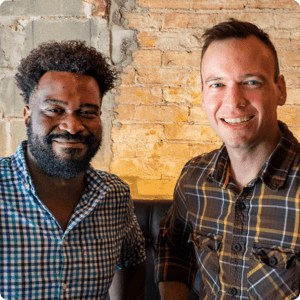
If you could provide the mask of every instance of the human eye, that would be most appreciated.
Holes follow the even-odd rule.
[[[225,86],[221,83],[212,83],[211,86],[213,88],[219,88]]]
[[[63,109],[55,107],[47,107],[43,109],[45,114],[51,116],[55,116],[60,114],[63,113]]]
[[[250,85],[256,85],[260,84],[259,81],[255,80],[251,80],[247,81],[247,84]]]
[[[55,113],[61,111],[59,109],[55,108],[50,108],[46,110],[49,112],[54,112]]]
[[[98,116],[98,112],[94,110],[80,110],[79,113],[82,117],[92,119],[92,118],[96,118]]]
[[[249,87],[252,88],[257,88],[261,86],[262,86],[263,82],[261,80],[253,79],[248,79],[250,80],[246,80],[244,83],[244,85]]]

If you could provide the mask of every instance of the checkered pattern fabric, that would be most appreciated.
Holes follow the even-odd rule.
[[[271,300],[294,299],[299,295],[300,279],[300,145],[285,125],[280,122],[280,126],[284,134],[276,148],[255,178],[239,192],[232,178],[226,183],[226,176],[229,163],[229,158],[225,146],[204,156],[194,158],[185,165],[175,188],[173,205],[166,217],[162,220],[159,239],[159,253],[156,262],[156,281],[180,281],[192,286],[198,265],[202,276],[200,291],[200,299],[256,299]]]
[[[27,145],[24,141],[13,156],[0,159],[0,294],[5,300],[23,299],[38,299],[42,300],[59,299],[106,299],[109,287],[116,269],[132,266],[145,260],[144,240],[135,216],[128,186],[117,177],[106,172],[96,171],[90,167],[86,174],[86,189],[70,220],[67,230],[63,232],[57,221],[36,195],[24,158]]]

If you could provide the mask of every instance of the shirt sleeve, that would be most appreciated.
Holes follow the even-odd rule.
[[[188,212],[186,199],[184,191],[187,168],[188,163],[184,168],[177,182],[174,193],[173,204],[165,217],[160,221],[160,231],[158,239],[157,257],[155,263],[155,280],[157,285],[161,281],[175,281],[184,283],[191,289],[193,285],[197,268],[197,264],[193,244],[188,242],[190,235],[193,231],[192,227],[188,220]]]
[[[137,221],[137,219],[134,213],[132,200],[130,196],[128,196],[128,202],[127,211],[124,224],[124,232],[121,252],[117,266],[117,269],[121,269],[133,266],[138,264],[142,262],[146,259],[145,248],[145,243],[144,239],[143,234]]]

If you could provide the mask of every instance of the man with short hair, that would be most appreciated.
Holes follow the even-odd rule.
[[[185,165],[175,188],[173,204],[166,217],[161,221],[156,272],[162,299],[188,299],[189,290],[193,284],[195,273],[199,267],[201,274],[200,299],[259,299],[268,300],[293,299],[299,294],[300,276],[300,147],[298,142],[285,124],[277,120],[277,106],[284,105],[286,98],[286,88],[283,75],[279,75],[279,66],[276,51],[267,34],[251,23],[231,19],[207,30],[204,34],[205,41],[202,53],[201,67],[202,89],[202,105],[207,115],[210,125],[224,142],[220,149],[194,158]]]
[[[45,43],[30,52],[29,56],[21,61],[16,79],[25,101],[24,116],[29,141],[23,141],[13,156],[0,159],[0,197],[1,201],[0,236],[1,241],[0,252],[0,294],[5,300],[20,299],[56,299],[107,299],[109,289],[114,275],[115,288],[110,290],[111,299],[143,299],[145,260],[144,240],[133,210],[133,206],[128,185],[114,175],[101,171],[97,171],[90,166],[90,161],[97,151],[101,143],[102,129],[100,116],[102,99],[106,92],[113,87],[116,74],[110,67],[101,53],[79,41],[66,41],[59,43],[55,42]]]

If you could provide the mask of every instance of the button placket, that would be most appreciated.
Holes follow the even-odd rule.
[[[240,211],[241,211],[245,210],[246,206],[244,202],[240,202],[238,205],[239,212]]]
[[[233,287],[227,290],[231,297],[232,298],[237,298],[240,293],[238,289],[233,286],[240,286],[242,273],[241,272],[241,268],[238,267],[242,262],[242,256],[246,248],[246,233],[245,231],[247,227],[248,221],[249,216],[247,212],[249,204],[250,199],[252,194],[251,192],[251,188],[243,188],[243,190],[235,200],[234,198],[236,204],[234,208],[234,223],[233,234],[231,242],[231,259],[230,274],[232,274],[229,284]]]

